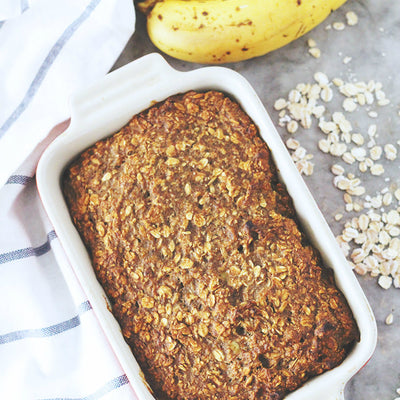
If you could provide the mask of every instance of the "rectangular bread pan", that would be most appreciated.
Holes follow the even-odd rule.
[[[172,95],[192,90],[205,90],[214,89],[224,92],[236,100],[259,128],[262,137],[270,149],[281,178],[293,200],[301,224],[312,243],[321,253],[324,264],[334,270],[336,283],[345,296],[352,310],[360,332],[360,340],[342,363],[335,368],[311,379],[300,388],[286,396],[286,400],[333,400],[344,399],[344,385],[368,362],[375,348],[377,337],[376,323],[372,311],[358,282],[336,242],[335,238],[303,180],[293,163],[287,150],[260,100],[253,89],[244,77],[230,69],[223,67],[204,67],[188,72],[180,72],[170,67],[161,55],[153,53],[143,57],[107,75],[103,79],[71,98],[71,123],[68,129],[45,150],[37,168],[37,184],[41,199],[75,274],[83,288],[114,351],[139,399],[149,400],[154,398],[150,392],[138,365],[123,337],[119,326],[112,315],[105,295],[95,276],[87,251],[71,220],[61,189],[61,178],[66,165],[82,151],[93,144],[117,131],[127,123],[133,115]],[[68,278],[70,268],[60,256],[60,265]]]

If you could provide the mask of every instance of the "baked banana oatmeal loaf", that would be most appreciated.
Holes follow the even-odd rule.
[[[309,379],[340,364],[358,339],[358,329],[344,297],[335,285],[331,270],[322,266],[318,253],[308,242],[298,223],[289,195],[279,180],[269,151],[251,120],[237,104],[222,93],[211,91],[205,93],[191,92],[171,97],[133,117],[119,132],[84,151],[65,171],[63,189],[72,218],[91,256],[96,274],[111,302],[113,312],[157,399],[270,399],[281,399]]]

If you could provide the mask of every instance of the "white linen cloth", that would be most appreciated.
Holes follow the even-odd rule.
[[[52,139],[67,127],[69,114],[68,101],[70,94],[98,79],[109,71],[134,31],[135,19],[133,0],[1,0],[0,5],[0,370],[0,399],[133,399],[137,398],[102,331],[86,297],[71,271],[65,271],[70,275],[68,287],[54,255],[64,256],[63,250],[41,204],[36,187],[34,173],[40,154]]]

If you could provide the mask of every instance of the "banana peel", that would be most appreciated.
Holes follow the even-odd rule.
[[[263,55],[281,47],[293,41],[308,32],[327,18],[329,14],[347,1],[345,0],[147,0],[137,3],[138,9],[147,15],[147,30],[150,38],[154,45],[167,54],[178,59],[197,63],[210,64],[219,64],[240,61]]]

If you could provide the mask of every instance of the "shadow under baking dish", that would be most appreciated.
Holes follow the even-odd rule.
[[[172,95],[193,90],[218,90],[224,92],[238,102],[242,108],[259,128],[260,135],[269,147],[280,177],[293,201],[296,212],[302,227],[315,248],[319,250],[325,265],[333,269],[337,286],[343,293],[352,311],[360,332],[360,340],[340,365],[333,369],[311,379],[301,387],[287,396],[286,400],[330,400],[343,399],[344,386],[368,361],[375,348],[377,337],[375,320],[371,309],[359,284],[337,244],[331,231],[304,182],[293,163],[287,150],[260,100],[250,85],[240,74],[223,67],[206,67],[188,72],[180,72],[170,67],[159,54],[149,54],[109,74],[96,84],[79,93],[71,99],[71,123],[68,129],[47,148],[39,163],[37,171],[37,185],[42,202],[64,249],[74,272],[84,290],[115,353],[139,398],[147,400],[154,399],[136,361],[123,337],[119,326],[111,313],[105,294],[95,276],[88,253],[71,220],[61,189],[61,177],[66,166],[82,151],[93,144],[117,131],[128,122],[133,115]],[[70,266],[60,256],[59,263],[68,281]]]

